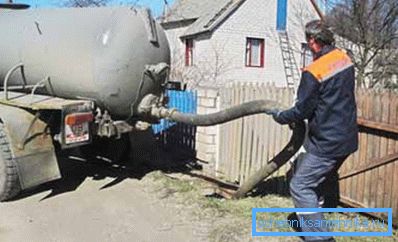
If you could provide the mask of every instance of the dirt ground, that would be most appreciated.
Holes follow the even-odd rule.
[[[145,134],[139,134],[133,141],[132,145],[134,152],[127,158],[131,162],[119,164],[91,160],[87,162],[69,158],[70,153],[63,155],[59,162],[63,178],[40,186],[32,190],[26,191],[11,201],[0,203],[0,242],[17,241],[41,242],[54,241],[151,241],[193,241],[250,241],[251,216],[244,214],[244,219],[236,219],[220,209],[219,198],[205,197],[212,194],[213,189],[201,180],[182,174],[195,168],[184,162],[177,161],[175,156],[160,149],[153,138]],[[245,213],[251,210],[250,206],[245,208]],[[179,177],[184,179],[181,183]]]
[[[140,144],[134,143],[135,157],[130,155],[129,159],[137,159],[142,163],[131,166],[118,165],[95,161],[84,162],[64,157],[60,160],[60,165],[63,176],[62,180],[54,181],[23,193],[14,200],[0,204],[0,242],[7,241],[143,241],[200,241],[194,233],[191,221],[182,220],[178,215],[178,211],[165,208],[157,197],[153,190],[153,183],[149,177],[155,164],[141,164],[149,159],[150,150],[153,144],[144,148],[145,143]]]
[[[117,169],[109,167],[98,167],[91,165],[73,165],[68,172],[69,176],[62,180],[45,186],[25,194],[14,201],[0,204],[0,241],[194,241],[194,236],[189,222],[180,222],[174,211],[164,209],[149,188],[150,184],[142,179],[131,177],[120,182],[116,181],[122,174]]]
[[[265,194],[236,201],[226,200],[214,195],[212,186],[200,179],[187,174],[196,169],[196,163],[176,162],[176,157],[159,149],[152,140],[144,136],[145,142],[138,138],[132,145],[134,152],[128,157],[129,163],[116,164],[94,161],[84,162],[64,157],[60,162],[63,178],[40,186],[32,190],[23,193],[12,201],[0,203],[0,242],[15,242],[79,241],[135,241],[144,242],[171,241],[175,242],[186,241],[301,241],[297,237],[251,238],[251,207],[292,207],[291,199],[284,195]]]

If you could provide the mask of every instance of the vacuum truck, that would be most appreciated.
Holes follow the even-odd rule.
[[[148,128],[147,117],[137,115],[137,110],[142,98],[149,94],[157,99],[157,105],[163,105],[163,91],[167,78],[170,59],[169,46],[164,31],[152,17],[149,10],[123,7],[103,8],[28,9],[18,4],[1,4],[0,9],[0,28],[2,32],[0,43],[0,140],[1,151],[0,172],[0,200],[10,199],[20,191],[56,179],[60,178],[55,149],[65,149],[90,144],[95,137],[118,137],[135,129]]]
[[[99,139],[116,140],[135,130],[142,130],[164,118],[193,125],[205,126],[218,124],[244,116],[259,113],[278,107],[277,103],[264,100],[254,101],[213,114],[207,115],[182,114],[175,110],[165,108],[166,100],[164,93],[169,72],[170,52],[166,35],[158,23],[152,17],[149,10],[124,7],[30,9],[26,4],[0,4],[0,29],[2,33],[0,43],[0,202],[14,197],[21,191],[61,177],[57,159],[58,151],[78,147],[87,147]],[[268,163],[264,170],[246,186],[244,193],[260,180],[262,176],[276,170],[293,155],[300,145],[303,124],[298,124],[297,132],[293,132],[294,142],[289,143],[279,161]]]

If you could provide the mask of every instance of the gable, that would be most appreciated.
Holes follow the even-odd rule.
[[[193,37],[196,35],[213,31],[233,14],[243,3],[252,0],[205,0],[201,1],[195,0],[176,0],[176,1],[172,8],[162,22],[162,26],[179,26],[178,24],[186,23],[183,26],[189,26],[187,30],[180,36],[183,39]],[[295,5],[300,4],[302,5],[311,6],[313,12],[319,15],[313,17],[322,17],[319,12],[315,0],[299,1],[300,2],[284,0],[288,5],[292,4]],[[275,3],[276,0],[263,0],[264,2]],[[280,3],[283,1],[278,1],[278,10],[279,12]],[[265,10],[269,12],[269,9]],[[298,13],[294,13],[295,16]]]
[[[217,1],[217,6],[201,16],[200,18],[196,20],[184,34],[181,38],[186,38],[195,35],[213,30],[234,12],[242,3],[247,0],[225,0],[223,1]]]

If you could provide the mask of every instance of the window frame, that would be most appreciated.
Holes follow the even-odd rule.
[[[194,44],[194,40],[192,39],[185,39],[185,66],[193,66],[194,61],[193,56]]]
[[[304,42],[302,42],[301,45],[301,58],[300,62],[301,69],[303,69],[309,65],[313,62],[313,55],[308,45],[308,43]]]
[[[264,56],[265,48],[265,39],[263,38],[259,38],[247,37],[246,40],[246,44],[245,49],[246,47],[245,56],[245,67],[264,68],[265,64]],[[260,61],[259,65],[255,65],[253,62],[252,57],[253,50],[252,52],[253,42],[254,41],[259,41],[260,45],[259,47],[260,51]]]

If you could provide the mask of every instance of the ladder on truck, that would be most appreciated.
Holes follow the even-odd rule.
[[[286,78],[288,88],[292,88],[294,91],[294,93],[296,93],[300,79],[300,75],[296,61],[294,57],[293,49],[292,48],[289,39],[287,31],[278,31],[279,39],[283,62]]]

